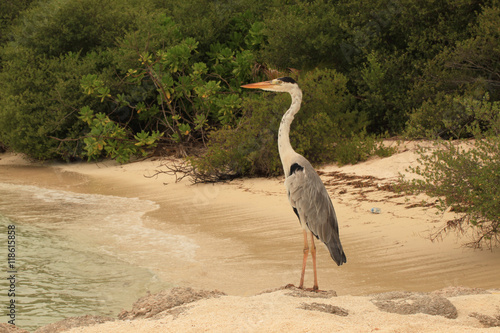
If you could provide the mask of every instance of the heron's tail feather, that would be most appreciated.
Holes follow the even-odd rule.
[[[335,262],[339,266],[346,262],[346,257],[339,239],[335,239],[335,237],[332,237],[328,243],[325,243],[329,251],[332,258]]]

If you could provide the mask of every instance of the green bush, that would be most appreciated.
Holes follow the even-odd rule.
[[[0,90],[0,97],[2,104],[0,115],[0,140],[15,151],[25,153],[33,158],[42,159],[77,156],[80,149],[76,141],[64,139],[79,137],[84,129],[84,124],[77,119],[78,108],[83,104],[93,102],[87,96],[83,95],[80,86],[80,80],[81,76],[94,70],[96,65],[93,59],[82,59],[79,54],[72,53],[56,58],[48,58],[35,54],[30,50],[18,48],[13,54],[8,54],[8,57],[17,57],[16,61],[10,61],[0,74],[0,80],[10,83]]]
[[[440,144],[438,149],[433,149],[430,153],[427,148],[419,150],[419,166],[409,168],[408,170],[421,177],[418,179],[410,180],[401,179],[403,187],[412,192],[423,192],[438,200],[438,208],[443,212],[450,209],[458,214],[458,218],[447,222],[446,226],[434,236],[439,236],[452,230],[466,231],[469,227],[474,234],[472,241],[465,245],[479,248],[483,246],[492,247],[500,244],[500,137],[493,136],[480,140],[476,140],[472,145],[466,145],[462,148],[451,141]]]
[[[129,162],[133,157],[139,155],[146,156],[148,152],[144,148],[155,148],[159,139],[162,135],[158,130],[151,133],[143,131],[134,135],[127,132],[126,128],[111,120],[103,113],[95,114],[89,107],[85,107],[80,110],[80,114],[79,118],[89,126],[90,131],[83,140],[85,153],[89,160],[98,158],[105,154],[121,163]]]
[[[495,125],[484,116],[497,109],[496,102],[500,101],[499,48],[500,7],[498,1],[448,0],[436,2],[354,0],[334,3],[322,0],[279,0],[262,3],[252,1],[138,0],[49,0],[37,1],[1,2],[0,10],[0,141],[14,149],[41,158],[83,156],[92,127],[78,118],[78,111],[87,105],[96,115],[102,113],[123,130],[133,143],[138,133],[162,132],[159,145],[174,147],[183,154],[206,143],[210,132],[215,132],[210,140],[221,143],[225,134],[255,121],[251,107],[243,107],[241,96],[236,93],[242,83],[255,81],[271,68],[296,68],[304,91],[304,106],[293,127],[291,139],[297,150],[315,163],[336,160],[346,162],[365,158],[372,145],[373,135],[407,135],[419,137],[467,137],[490,131]],[[330,83],[316,76],[323,71],[336,71],[338,84],[330,87],[338,99],[326,98]],[[274,169],[275,163],[243,168],[265,174]],[[79,95],[78,76],[89,95]],[[262,160],[259,154],[247,156],[257,165]]]
[[[0,141],[15,150],[40,159],[59,158],[111,156],[125,162],[137,151],[140,155],[147,136],[153,133],[166,132],[161,139],[163,144],[175,145],[184,156],[187,150],[205,140],[210,128],[233,127],[240,115],[240,97],[232,91],[251,78],[255,57],[249,49],[258,48],[262,38],[262,26],[251,21],[254,17],[244,13],[234,17],[213,11],[225,24],[214,26],[233,37],[198,50],[199,42],[193,38],[183,36],[183,29],[162,11],[148,10],[157,7],[153,0],[138,5],[135,1],[53,0],[34,5],[25,12],[12,30],[12,40],[1,50],[2,66],[0,77],[7,85],[0,87],[0,96],[3,103],[0,115]],[[84,106],[109,120],[116,128],[102,131],[96,129],[95,123],[82,121],[78,113]],[[115,137],[106,137],[110,133],[118,134],[120,142],[142,145],[140,150],[124,147],[108,150],[117,142]],[[136,136],[140,136],[145,140],[137,142]]]
[[[239,125],[234,128],[227,128],[212,132],[207,143],[207,150],[201,156],[190,158],[194,173],[199,175],[197,178],[201,181],[209,180],[213,181],[235,176],[253,176],[257,175],[264,176],[278,175],[281,169],[281,163],[279,159],[277,144],[277,133],[281,117],[289,102],[285,96],[276,95],[273,99],[248,98],[244,100],[243,105],[245,113]]]
[[[382,140],[372,135],[367,135],[365,130],[360,132],[351,137],[340,141],[335,147],[335,160],[339,165],[350,164],[355,164],[359,162],[365,161],[370,157],[374,155],[381,157],[387,157],[392,155],[397,150],[394,148],[384,146]]]
[[[335,144],[350,138],[363,131],[368,123],[366,115],[352,110],[354,99],[347,89],[348,80],[344,75],[329,69],[317,69],[303,75],[299,83],[303,92],[303,103],[300,111],[297,115],[291,129],[291,142],[297,152],[303,155],[315,164],[333,160],[335,156]]]
[[[341,19],[335,6],[328,2],[320,0],[314,1],[278,1],[274,7],[270,9],[265,17],[266,32],[268,43],[263,49],[262,56],[265,61],[281,68],[311,69],[317,67],[337,65],[342,62],[342,50],[340,45],[345,39],[345,34],[341,26]]]
[[[69,1],[61,0],[35,2],[28,10],[22,13],[11,28],[10,40],[4,44],[0,51],[2,61],[0,80],[5,83],[0,86],[0,99],[2,103],[0,111],[0,141],[14,150],[38,159],[62,158],[70,159],[81,155],[83,142],[78,140],[84,136],[86,129],[85,123],[78,119],[78,110],[85,105],[89,105],[98,112],[104,111],[109,105],[101,105],[88,96],[84,95],[80,86],[80,81],[83,76],[97,72],[104,73],[109,77],[113,76],[111,53],[105,49],[114,45],[117,37],[123,34],[126,28],[133,25],[131,11],[124,10],[124,2],[111,0],[103,2],[88,0]]]
[[[484,133],[489,133],[495,135],[500,135],[500,102],[491,102],[487,92],[485,95],[477,97],[466,97],[441,94],[433,100],[425,101],[421,107],[411,113],[410,118],[406,130],[406,134],[411,137],[440,138],[464,138],[476,136],[479,137]]]
[[[12,25],[22,11],[26,10],[35,0],[22,0],[18,1],[0,1],[0,45],[8,41],[11,31]]]
[[[13,29],[13,41],[16,45],[28,48],[39,54],[43,54],[49,57],[57,57],[68,52],[79,52],[83,55],[98,48],[114,47],[117,37],[122,35],[135,22],[134,15],[134,9],[129,1],[108,0],[104,1],[98,0],[52,0],[37,2],[22,15],[22,19]]]
[[[262,24],[253,25],[257,22],[262,21],[262,13],[266,11],[269,5],[267,2],[258,2],[246,0],[239,1],[223,0],[216,1],[204,0],[172,0],[165,2],[166,12],[179,25],[179,30],[183,36],[191,37],[199,41],[199,45],[200,55],[203,56],[209,52],[213,46],[219,43],[229,47],[231,50],[244,49],[260,49],[260,42],[255,40],[255,38],[262,40]]]
[[[107,75],[90,74],[83,77],[82,86],[85,92],[95,97],[100,101],[114,106],[113,112],[108,112],[109,120],[120,124],[126,132],[131,140],[136,132],[152,133],[156,131],[162,132],[161,143],[176,147],[178,155],[186,156],[189,151],[207,140],[207,133],[214,129],[229,129],[234,127],[241,115],[241,97],[233,92],[238,90],[241,83],[251,78],[255,59],[252,49],[262,42],[259,24],[246,24],[245,16],[233,18],[230,22],[242,21],[240,25],[235,24],[234,38],[212,44],[207,52],[199,49],[201,43],[192,37],[184,37],[181,27],[170,17],[161,13],[149,15],[151,20],[128,34],[119,42],[120,46],[114,56],[117,66],[123,72],[119,85]],[[129,115],[127,121],[119,120],[115,111]],[[108,144],[106,137],[100,135],[95,140]],[[238,39],[239,33],[245,38]],[[92,149],[92,154],[99,150]]]
[[[405,133],[413,137],[448,138],[469,137],[476,133],[470,133],[470,124],[479,121],[487,128],[490,121],[479,114],[488,109],[495,108],[494,104],[500,100],[499,78],[500,50],[499,46],[500,34],[498,27],[500,23],[500,9],[499,5],[490,7],[482,7],[476,18],[476,24],[470,24],[464,31],[468,32],[469,38],[459,40],[452,45],[448,44],[442,47],[440,51],[436,56],[422,64],[422,72],[409,91],[409,99],[413,100],[416,106],[411,109]]]

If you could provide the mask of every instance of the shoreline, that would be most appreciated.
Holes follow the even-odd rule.
[[[224,291],[235,303],[254,303],[257,316],[266,309],[266,302],[285,301],[282,290],[267,296],[256,295],[264,290],[298,282],[302,248],[301,231],[287,201],[282,177],[270,179],[240,179],[228,183],[191,185],[185,180],[176,184],[173,177],[162,175],[156,178],[144,178],[160,165],[158,161],[149,160],[123,165],[109,161],[101,163],[51,164],[42,166],[23,160],[20,155],[0,154],[0,169],[12,173],[0,177],[0,181],[8,181],[77,192],[120,196],[155,201],[160,208],[145,215],[144,226],[153,230],[165,231],[194,240],[198,247],[194,261],[175,272],[162,268],[163,258],[160,254],[152,258],[151,267],[162,279],[171,281],[178,287]],[[370,295],[393,291],[429,292],[451,286],[463,286],[493,290],[499,288],[500,256],[498,252],[474,251],[462,248],[452,234],[439,243],[432,243],[425,237],[444,223],[446,217],[437,217],[432,209],[421,207],[407,208],[413,203],[418,203],[419,197],[409,200],[376,188],[391,181],[411,163],[417,160],[413,150],[409,149],[384,159],[375,158],[360,164],[341,167],[331,165],[321,168],[323,180],[326,184],[339,218],[341,238],[348,258],[347,264],[339,268],[332,264],[326,249],[318,248],[318,278],[321,289],[335,290],[343,302],[364,303]],[[110,329],[111,322],[97,325],[104,332],[120,331],[127,332],[124,327]],[[498,293],[494,290],[491,297],[492,316],[496,315],[492,309],[500,305]],[[309,263],[306,273],[306,286],[313,282]],[[481,328],[476,318],[465,321],[473,327]],[[371,207],[381,207],[382,214],[370,214]],[[161,319],[172,324],[175,316],[168,314]],[[94,332],[89,329],[72,329],[72,332]],[[156,331],[150,327],[141,329],[128,323],[143,332]],[[219,299],[197,301],[201,304],[215,302]],[[176,316],[187,321],[193,314]],[[356,178],[339,178],[339,172]],[[274,300],[260,303],[266,296]],[[32,169],[27,177],[23,169]],[[366,176],[376,177],[368,182]],[[359,187],[360,180],[367,185]]]

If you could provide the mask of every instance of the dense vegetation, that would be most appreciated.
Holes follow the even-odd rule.
[[[449,210],[457,213],[455,218],[447,222],[444,227],[430,237],[439,238],[450,231],[454,230],[467,235],[469,239],[466,245],[475,248],[491,248],[500,244],[500,102],[486,103],[475,102],[476,113],[486,115],[491,127],[486,131],[480,126],[483,121],[479,118],[467,126],[467,130],[476,135],[476,139],[463,142],[449,141],[435,141],[435,147],[429,148],[422,147],[419,151],[419,163],[409,168],[411,172],[419,177],[410,180],[402,177],[400,183],[401,188],[412,193],[426,193],[443,213]]]
[[[466,127],[479,117],[469,105],[475,101],[494,103],[500,99],[499,46],[500,7],[497,1],[449,0],[416,3],[408,0],[352,1],[296,1],[278,0],[257,5],[254,1],[105,0],[26,0],[0,3],[0,108],[0,141],[2,145],[39,159],[61,158],[66,159],[111,156],[123,162],[155,149],[169,149],[184,155],[192,154],[195,147],[208,146],[208,153],[198,165],[215,168],[226,167],[240,174],[274,174],[278,172],[274,143],[279,119],[288,101],[286,96],[242,91],[239,87],[242,83],[265,79],[277,68],[299,80],[305,93],[303,110],[293,126],[292,139],[297,149],[315,162],[338,160],[343,163],[355,162],[378,150],[375,135],[408,135],[413,137],[452,138],[472,136]],[[482,119],[480,126],[489,128],[489,119]],[[296,68],[291,75],[286,68]]]
[[[435,1],[383,0],[372,1],[276,0],[267,2],[218,0],[20,0],[0,2],[0,148],[24,153],[35,159],[91,159],[109,156],[121,162],[156,152],[190,156],[190,167],[204,180],[236,175],[275,175],[281,172],[276,146],[276,134],[281,115],[290,101],[287,95],[242,91],[241,84],[284,75],[296,77],[304,91],[304,104],[293,125],[291,139],[295,149],[315,163],[330,161],[350,163],[365,159],[371,154],[389,154],[378,142],[378,138],[389,135],[447,139],[479,137],[491,144],[498,136],[497,122],[500,98],[500,5],[498,0],[439,0]],[[468,160],[482,163],[486,155],[467,155]],[[462,198],[473,207],[480,207],[468,198]],[[497,160],[486,168],[499,168]],[[441,184],[442,180],[429,180],[428,184]]]

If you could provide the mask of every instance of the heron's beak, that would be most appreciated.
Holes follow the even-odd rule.
[[[262,82],[254,83],[240,86],[243,88],[254,89],[268,89],[274,87],[274,86],[271,82],[273,81],[264,81]]]

